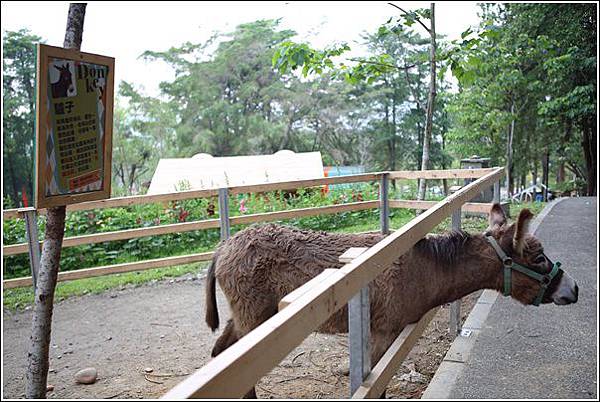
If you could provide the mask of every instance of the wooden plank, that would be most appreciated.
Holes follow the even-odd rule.
[[[430,208],[436,205],[438,201],[427,201],[405,200],[390,200],[389,203],[391,208],[398,208],[419,209],[421,210]],[[491,203],[465,203],[462,207],[463,211],[468,212],[477,213],[488,214],[493,204]]]
[[[480,178],[494,171],[495,168],[485,168],[481,169],[456,169],[436,170],[414,171],[395,171],[389,172],[389,179],[442,179],[475,178]]]
[[[123,240],[148,236],[152,236],[173,233],[177,233],[219,227],[219,219],[212,219],[210,220],[205,220],[163,225],[143,228],[130,229],[121,231],[106,232],[65,238],[63,242],[63,247],[70,247],[79,245],[99,243],[108,241]],[[4,246],[3,251],[4,255],[12,255],[27,252],[27,243],[20,243],[22,244]]]
[[[230,217],[230,221],[232,225],[237,224],[247,224],[251,223],[289,219],[327,214],[331,214],[377,208],[379,203],[376,199],[372,201],[366,201],[333,205],[320,207],[314,207],[273,212],[238,216]]]
[[[122,197],[113,198],[101,200],[84,202],[67,206],[67,212],[96,209],[124,207],[143,204],[183,200],[189,199],[204,198],[218,195],[218,190],[214,190],[194,190],[177,192],[165,194],[151,195],[145,195]],[[21,209],[9,209],[3,211],[3,219],[6,219],[18,217]],[[38,213],[43,215],[46,214],[46,209],[39,209]]]
[[[281,310],[286,307],[313,288],[316,284],[320,283],[333,274],[338,269],[325,269],[318,275],[307,282],[286,295],[280,301],[278,305],[278,310]]]
[[[415,218],[402,228],[391,234],[365,252],[350,263],[341,268],[262,324],[176,386],[163,397],[168,400],[190,398],[227,398],[243,396],[260,378],[277,364],[309,334],[344,305],[362,288],[388,267],[396,259],[407,251],[452,212],[492,183],[502,177],[503,169],[499,168],[468,185],[427,211]]]
[[[362,182],[377,181],[383,172],[377,172],[375,173],[368,173],[343,176],[335,176],[316,179],[302,180],[274,183],[269,183],[254,185],[233,187],[229,188],[231,194],[251,193],[260,192],[265,192],[277,190],[287,190],[333,184],[351,183]]]
[[[339,256],[338,261],[343,262],[341,263],[346,263],[350,262],[369,249],[365,247],[352,247],[348,249],[343,253],[343,254]]]
[[[417,323],[408,325],[390,346],[361,385],[352,396],[353,399],[370,399],[379,398],[398,369],[398,368],[410,352],[437,312],[440,307],[436,307],[424,315]]]
[[[197,262],[211,260],[214,252],[201,253],[142,261],[130,263],[125,263],[64,272],[58,273],[58,282],[101,276],[105,275],[158,268],[170,266],[187,264]],[[4,289],[20,287],[31,286],[31,277],[23,277],[3,281],[3,285]]]

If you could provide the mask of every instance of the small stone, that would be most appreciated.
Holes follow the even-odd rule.
[[[55,388],[54,385],[48,384],[47,387],[46,392],[52,392],[54,389]]]
[[[57,371],[53,368],[50,368],[49,371],[50,373],[54,373]]]
[[[162,339],[165,338],[165,337],[164,333],[163,335],[160,335],[161,340]]]
[[[94,367],[90,367],[81,370],[75,374],[75,380],[77,383],[84,384],[94,384],[97,378],[97,371]]]
[[[153,368],[149,367],[147,367],[143,370],[147,373],[149,373],[153,372]]]
[[[61,359],[62,357],[62,355],[58,355],[57,358],[57,359]]]
[[[112,336],[109,336],[105,339],[108,341],[112,340]]]

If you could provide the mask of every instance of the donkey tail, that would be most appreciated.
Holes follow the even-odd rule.
[[[213,332],[219,327],[219,318],[217,306],[216,293],[216,287],[215,268],[217,260],[217,255],[215,254],[211,263],[208,270],[206,284],[206,313],[205,318],[206,324],[210,327]]]

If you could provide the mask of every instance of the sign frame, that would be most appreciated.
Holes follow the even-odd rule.
[[[37,48],[36,73],[36,115],[35,128],[36,136],[35,145],[36,153],[34,174],[35,178],[35,204],[37,209],[68,205],[83,202],[110,198],[111,191],[113,114],[114,102],[114,71],[115,59],[111,57],[81,52],[77,50],[56,47],[38,43]],[[47,120],[48,112],[49,64],[52,58],[76,62],[82,62],[104,66],[108,68],[105,84],[106,98],[103,127],[104,128],[103,141],[101,173],[102,181],[102,187],[98,190],[57,195],[46,195],[46,183],[45,176],[40,176],[46,168],[48,162],[47,147],[47,128],[53,123]]]

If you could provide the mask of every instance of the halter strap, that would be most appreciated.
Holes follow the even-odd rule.
[[[515,262],[508,256],[493,237],[489,235],[485,235],[486,239],[494,249],[496,253],[501,260],[503,264],[504,277],[503,296],[511,296],[511,270],[516,270],[536,280],[540,283],[540,290],[533,304],[533,305],[538,306],[541,302],[549,285],[558,272],[561,265],[560,262],[553,263],[553,268],[548,274],[541,274],[528,267],[526,267]],[[551,261],[547,256],[546,258],[551,262]]]

